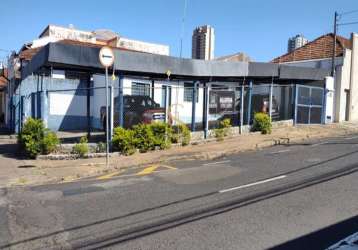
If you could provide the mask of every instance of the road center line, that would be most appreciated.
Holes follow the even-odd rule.
[[[248,184],[247,184],[240,186],[227,189],[221,190],[220,189],[219,193],[223,193],[233,191],[240,189],[241,189],[254,186],[277,180],[282,179],[287,177],[286,175],[283,175],[275,177],[260,181]]]
[[[345,140],[349,140],[356,139],[358,138],[358,136],[355,136],[351,137],[345,138]]]
[[[315,147],[321,145],[327,144],[329,142],[325,141],[327,142],[322,142],[310,145],[312,146],[310,147]]]
[[[285,150],[281,150],[274,152],[269,153],[271,154],[280,154],[281,153],[288,152],[291,150],[287,149]]]
[[[204,166],[211,165],[221,164],[230,162],[230,160],[226,160],[224,161],[220,161],[216,162],[208,163],[203,164]]]

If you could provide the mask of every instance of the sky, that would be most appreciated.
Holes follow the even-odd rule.
[[[193,29],[198,26],[208,24],[215,28],[215,57],[222,56],[239,52],[244,52],[256,61],[266,62],[286,52],[288,38],[300,33],[310,40],[326,33],[332,32],[334,11],[341,13],[358,9],[358,0],[302,0],[298,1],[280,0],[187,0],[187,7],[183,36],[183,57],[191,58],[191,38]],[[37,38],[48,24],[66,26],[73,24],[75,28],[85,30],[110,29],[125,37],[150,42],[165,44],[170,46],[170,54],[175,57],[180,55],[180,42],[182,31],[182,21],[184,10],[184,0],[63,0],[54,1],[42,0],[23,1],[19,0],[1,0],[0,23],[0,60],[9,53],[2,50],[19,50],[23,44]],[[338,34],[349,38],[351,32],[358,32],[358,24],[339,27]],[[358,21],[358,12],[342,16],[340,23]]]

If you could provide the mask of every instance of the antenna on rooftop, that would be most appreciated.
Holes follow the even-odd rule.
[[[181,31],[180,46],[180,58],[182,58],[183,41],[184,32],[185,24],[186,13],[187,5],[187,0],[184,0],[184,7],[183,11],[182,24]]]

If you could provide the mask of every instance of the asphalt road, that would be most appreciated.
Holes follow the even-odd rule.
[[[358,136],[334,138],[297,145],[271,147],[260,151],[243,153],[211,161],[189,161],[171,162],[164,166],[147,166],[132,170],[127,173],[122,172],[102,178],[63,184],[4,189],[0,190],[0,248],[21,249],[70,249],[74,248],[91,249],[266,249],[325,249],[340,240],[358,231]]]

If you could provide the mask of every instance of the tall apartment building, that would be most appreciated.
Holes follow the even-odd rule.
[[[192,42],[192,58],[195,59],[211,60],[214,59],[215,36],[214,32],[214,28],[208,25],[203,25],[205,26],[198,27],[193,31]]]
[[[308,43],[308,39],[306,39],[302,34],[301,36],[300,34],[288,39],[288,50],[287,48],[288,53],[292,52],[294,50],[303,46]]]

